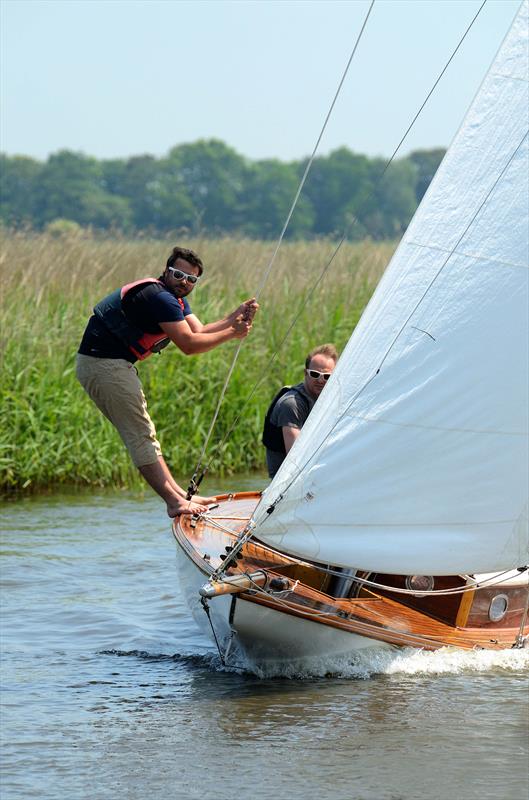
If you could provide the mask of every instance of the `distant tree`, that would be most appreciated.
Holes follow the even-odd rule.
[[[37,220],[41,226],[57,218],[69,219],[84,226],[90,225],[101,228],[117,227],[125,229],[130,223],[131,214],[127,199],[120,197],[114,197],[104,190],[102,165],[96,159],[69,151],[61,151],[49,157],[40,174],[35,199]]]
[[[132,224],[134,228],[142,230],[157,226],[156,202],[153,200],[151,187],[156,182],[157,174],[157,160],[151,155],[140,155],[123,161],[119,160],[103,161],[102,170],[103,185],[110,194],[126,198],[130,207]]]
[[[297,164],[289,165],[276,160],[264,160],[255,163],[248,168],[244,188],[240,200],[240,230],[249,236],[256,237],[271,238],[280,234],[297,191],[299,180],[297,172]],[[311,235],[314,221],[314,211],[310,200],[306,197],[300,196],[287,231],[287,237],[294,238]]]
[[[420,203],[445,154],[445,149],[438,148],[430,150],[421,150],[412,152],[408,157],[409,161],[413,164],[416,169],[416,175],[415,194],[417,203]]]
[[[195,213],[193,206],[182,186],[175,186],[172,177],[171,165],[165,160],[159,160],[149,155],[131,157],[127,161],[113,160],[102,162],[104,187],[113,195],[126,198],[131,211],[131,223],[136,230],[150,230],[161,231],[183,227],[189,227],[193,224]]]
[[[164,228],[168,230],[180,228],[186,228],[192,231],[198,231],[201,226],[201,211],[193,201],[190,189],[186,184],[183,173],[184,166],[180,148],[173,148],[168,155],[160,164],[160,177],[158,185],[158,195],[160,206],[160,218]]]
[[[368,196],[364,202],[360,204],[356,213],[365,233],[376,240],[391,239],[401,236],[406,229],[416,208],[415,188],[416,172],[414,166],[406,159],[393,162],[385,173],[386,160],[374,158],[371,162],[371,188]]]
[[[369,160],[364,156],[355,154],[343,147],[332,152],[326,157],[316,158],[306,184],[306,194],[311,201],[315,214],[313,233],[317,235],[341,235],[348,225],[351,215],[351,210],[355,208],[358,199],[367,193],[370,186]],[[360,233],[353,227],[350,232],[352,238],[359,238]],[[305,169],[305,162],[300,166]]]
[[[215,232],[233,231],[238,228],[240,199],[247,175],[247,161],[234,150],[221,141],[214,140],[201,140],[193,144],[184,144],[172,149],[167,159],[177,165],[176,173],[196,211],[195,229],[202,228]]]
[[[0,220],[9,225],[35,224],[35,194],[42,168],[42,164],[30,158],[22,156],[9,157],[0,153]]]
[[[128,161],[126,159],[110,159],[101,161],[101,187],[108,193],[114,195],[125,196],[125,173]],[[146,158],[152,158],[150,155]]]
[[[45,232],[50,236],[57,239],[66,238],[77,238],[81,236],[83,232],[83,228],[77,223],[68,219],[56,219],[46,225]]]

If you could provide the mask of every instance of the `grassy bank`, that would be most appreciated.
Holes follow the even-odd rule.
[[[75,354],[93,304],[107,292],[133,279],[159,274],[173,243],[168,241],[99,240],[86,235],[58,238],[12,234],[3,238],[0,261],[1,309],[0,389],[2,422],[0,434],[0,489],[3,494],[34,491],[64,484],[132,486],[139,481],[118,435],[87,398],[75,379]],[[324,281],[314,290],[314,282],[334,250],[331,241],[283,245],[270,278],[261,296],[261,310],[250,337],[245,341],[212,439],[210,453],[229,428],[258,380],[264,378],[211,470],[218,475],[254,469],[263,465],[263,450],[260,439],[263,416],[271,397],[282,384],[301,381],[304,356],[312,346],[330,340],[342,349],[392,254],[393,245],[364,243],[343,246]],[[186,358],[172,346],[138,367],[166,458],[178,478],[187,479],[194,468],[236,345],[231,342],[210,353]],[[182,241],[205,259],[206,277],[192,297],[193,311],[205,322],[222,316],[256,291],[274,247],[270,243],[231,239]],[[307,302],[296,325],[274,362],[269,365],[290,323],[307,296]]]

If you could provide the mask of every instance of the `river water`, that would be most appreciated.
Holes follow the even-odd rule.
[[[183,602],[176,577],[173,539],[161,505],[155,498],[123,494],[63,495],[4,504],[0,509],[2,524],[2,800],[29,798],[177,800],[212,797],[223,798],[350,800],[517,800],[528,797],[528,692],[529,651],[405,653],[381,656],[368,655],[358,662],[323,664],[315,673],[283,677],[231,672],[222,668],[213,646],[198,631]],[[227,489],[250,487],[242,482]]]

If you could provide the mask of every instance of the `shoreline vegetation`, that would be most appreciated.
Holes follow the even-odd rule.
[[[274,243],[238,238],[145,238],[103,237],[81,230],[60,234],[4,232],[0,255],[1,306],[0,387],[2,424],[0,432],[0,496],[4,498],[75,486],[137,488],[143,485],[117,433],[92,404],[75,379],[75,357],[84,328],[95,303],[114,288],[137,278],[160,275],[174,243],[196,250],[205,263],[205,277],[191,299],[193,310],[204,322],[224,315],[257,290],[274,249]],[[265,458],[261,439],[262,421],[270,400],[281,386],[302,381],[305,354],[315,345],[332,340],[341,352],[393,253],[395,242],[345,242],[320,285],[314,285],[337,245],[329,239],[284,243],[260,299],[261,308],[251,333],[243,345],[206,456],[207,462],[247,401],[242,418],[211,464],[210,474],[216,478],[263,469]],[[236,345],[231,343],[197,357],[187,357],[171,346],[137,366],[165,457],[177,479],[186,486],[201,451]],[[305,305],[290,336],[280,344],[305,299]]]

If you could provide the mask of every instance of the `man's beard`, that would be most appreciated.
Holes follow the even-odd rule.
[[[159,279],[170,293],[177,298],[181,298],[187,296],[190,291],[185,284],[181,286],[178,286],[174,288],[169,287],[169,286],[164,279],[164,275],[160,275]]]

